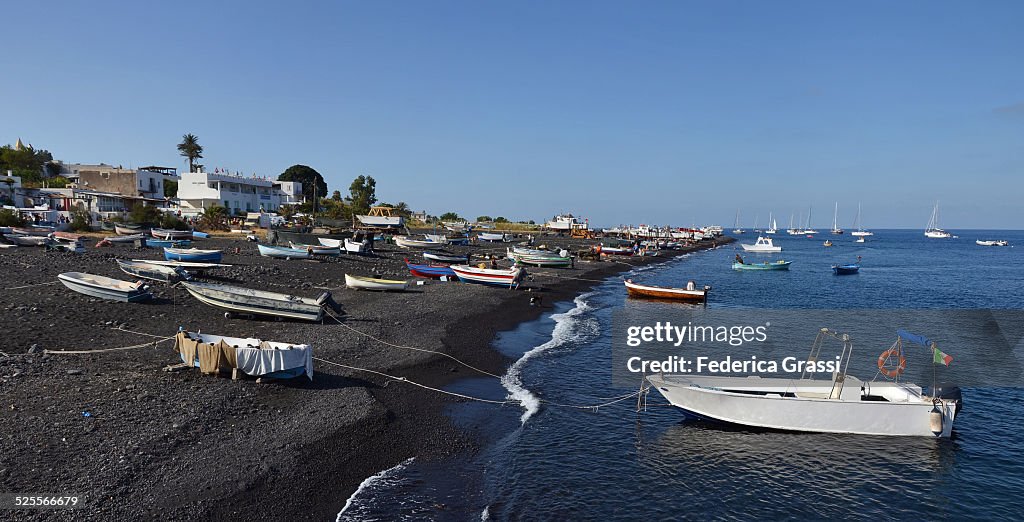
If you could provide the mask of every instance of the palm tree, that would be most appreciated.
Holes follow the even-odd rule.
[[[195,160],[203,158],[203,148],[198,142],[198,137],[190,133],[183,136],[183,141],[176,146],[181,156],[188,158],[189,166],[189,173],[194,172]]]

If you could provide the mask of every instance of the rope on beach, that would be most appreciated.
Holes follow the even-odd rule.
[[[358,334],[362,335],[387,346],[403,349],[436,354],[446,357],[466,367],[485,375],[501,379],[500,376],[469,364],[449,354],[434,350],[394,344],[376,337],[368,333],[356,329],[344,323],[332,312],[328,310],[328,314],[340,325]]]
[[[317,357],[313,357],[313,359],[322,363],[328,364],[348,369],[370,373],[377,375],[396,381],[407,383],[421,388],[469,400],[499,405],[514,404],[520,404],[520,401],[510,400],[497,400],[485,399],[448,391],[418,383],[403,377],[396,376],[373,370],[351,366],[331,361]]]
[[[34,287],[38,286],[42,286],[56,284],[60,281],[53,281],[52,282],[40,283],[6,288],[3,290],[16,290]]]
[[[127,350],[145,347],[154,347],[161,343],[174,339],[174,336],[170,336],[156,341],[152,341],[135,345],[122,347],[98,349],[92,350],[54,350],[44,349],[43,354],[89,354]]]

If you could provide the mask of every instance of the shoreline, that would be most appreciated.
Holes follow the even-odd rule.
[[[87,496],[87,509],[68,512],[71,516],[164,517],[169,519],[240,515],[257,520],[334,518],[362,480],[413,457],[429,460],[480,449],[473,436],[457,429],[442,411],[452,398],[369,375],[316,363],[314,381],[263,384],[204,376],[197,371],[163,372],[162,367],[177,362],[169,343],[120,352],[81,356],[46,354],[41,350],[122,347],[150,340],[120,330],[171,335],[179,326],[219,334],[313,344],[315,357],[380,371],[436,387],[479,374],[442,356],[385,347],[365,334],[399,345],[442,351],[487,372],[503,374],[513,361],[490,347],[496,334],[537,317],[614,275],[641,265],[661,263],[712,244],[626,262],[578,262],[575,270],[531,268],[526,290],[508,291],[476,285],[431,282],[399,295],[338,290],[345,272],[409,278],[401,259],[416,254],[383,244],[374,258],[346,258],[317,262],[271,260],[255,256],[251,242],[211,238],[200,242],[199,248],[225,248],[225,263],[235,264],[216,278],[226,283],[268,288],[293,287],[298,295],[314,295],[329,286],[344,311],[344,324],[362,335],[339,325],[227,319],[178,288],[154,284],[154,304],[103,303],[53,284],[58,272],[78,270],[125,279],[112,259],[155,258],[157,249],[87,247],[86,254],[44,253],[41,249],[17,248],[0,254],[9,274],[0,293],[0,305],[7,318],[29,327],[14,329],[0,361],[0,390],[9,403],[0,410],[0,420],[10,427],[4,439],[15,451],[0,457],[0,478],[8,491],[78,492]],[[549,244],[579,248],[586,242],[544,237]],[[471,248],[472,252],[504,251],[504,246]],[[18,512],[32,518],[48,518],[45,512]],[[544,296],[540,306],[530,305],[531,296]],[[9,289],[39,283],[39,288]],[[733,241],[722,237],[717,246]]]

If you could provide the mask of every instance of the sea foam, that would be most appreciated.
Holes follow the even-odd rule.
[[[338,514],[336,518],[336,522],[341,522],[347,519],[345,513],[358,502],[357,498],[365,491],[370,489],[380,484],[385,487],[390,479],[394,477],[400,472],[413,462],[414,458],[410,458],[395,466],[379,472],[363,480],[346,502],[342,509]]]

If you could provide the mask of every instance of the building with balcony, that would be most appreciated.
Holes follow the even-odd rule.
[[[275,212],[283,205],[291,205],[303,202],[301,182],[279,181],[256,177],[246,177],[224,173],[195,172],[182,174],[178,186],[177,196],[181,211],[185,215],[201,213],[203,209],[214,205],[225,206],[231,213],[239,215],[249,212]]]
[[[73,163],[62,164],[61,175],[65,177],[78,188],[100,192],[107,192],[147,198],[164,198],[164,189],[163,184],[168,175],[168,169],[172,178],[176,177],[173,169],[157,167],[149,167],[141,169],[126,169],[104,164],[84,164]]]

